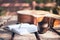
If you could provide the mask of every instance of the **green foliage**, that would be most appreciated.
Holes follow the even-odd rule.
[[[47,1],[45,0],[25,0],[26,3],[31,3],[32,1],[36,1],[37,3],[41,3]]]
[[[32,1],[36,1],[38,3],[43,3],[48,2],[52,2],[54,0],[25,0],[26,3],[31,3]]]
[[[0,7],[0,16],[5,15],[6,11],[5,9],[4,11],[4,7]]]
[[[45,0],[36,0],[37,3],[41,3]]]
[[[3,10],[5,9],[2,7],[0,7],[0,12]]]
[[[31,3],[31,0],[25,0],[26,3]]]

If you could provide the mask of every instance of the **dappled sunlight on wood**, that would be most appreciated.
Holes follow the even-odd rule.
[[[21,6],[21,4],[19,3],[15,3],[14,6]]]
[[[10,6],[10,3],[4,3],[0,6],[5,6],[6,7]]]
[[[5,7],[11,7],[16,6],[14,7],[25,6],[29,6],[29,3],[4,3],[0,5],[0,6]]]

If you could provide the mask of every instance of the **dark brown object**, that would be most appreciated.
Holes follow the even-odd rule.
[[[48,31],[48,27],[45,28],[44,25],[47,24],[48,24],[49,20],[49,18],[48,17],[44,17],[44,19],[40,22],[38,24],[39,27],[37,28],[39,28],[38,31],[38,32],[42,34]]]
[[[2,24],[0,26],[1,27],[4,25]]]

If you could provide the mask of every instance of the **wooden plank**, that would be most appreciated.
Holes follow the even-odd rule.
[[[42,34],[39,35],[41,39],[42,40],[60,40],[60,36],[55,33],[51,31],[47,31],[46,33]]]
[[[36,38],[34,34],[30,34],[24,35],[19,35],[15,34],[14,40],[36,40]]]
[[[0,40],[1,38],[5,40],[10,40],[11,38],[12,33],[4,30],[0,30]]]

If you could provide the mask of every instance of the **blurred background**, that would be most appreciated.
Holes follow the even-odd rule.
[[[59,14],[60,15],[60,0],[0,0],[0,19],[1,19],[1,17],[4,17],[2,19],[4,19],[5,21],[3,22],[4,23],[4,22],[10,19],[11,16],[13,16],[13,17],[11,18],[11,20],[17,20],[17,17],[16,16],[17,16],[17,11],[19,11],[19,10],[23,10],[23,9],[29,9],[29,10],[44,10],[44,11],[50,11],[50,12],[53,12],[54,14]],[[13,19],[13,17],[16,17],[16,19]],[[7,18],[7,16],[9,17]],[[2,20],[0,20],[1,22]],[[53,11],[50,10],[53,10]],[[14,16],[13,15],[14,15]],[[6,16],[6,17],[5,16]],[[5,18],[5,19],[4,18]],[[7,20],[6,19],[7,19]],[[59,20],[58,21],[59,21]]]
[[[45,4],[48,4],[46,5],[47,7],[50,5],[50,6],[55,6],[56,4],[57,8],[59,9],[60,8],[60,0],[0,0],[0,13],[1,15],[6,13],[7,14],[10,15],[10,14],[16,14],[16,11],[20,10],[27,6],[27,7],[31,7],[34,6],[34,5],[32,5],[32,3],[33,1],[36,1],[37,4],[41,6],[44,6]],[[45,10],[49,10],[49,8],[46,9]],[[4,13],[1,12],[4,11]],[[51,4],[54,4],[54,5]],[[35,5],[36,5],[36,4]],[[47,5],[48,5],[48,6]],[[38,8],[37,8],[38,9]],[[42,10],[42,9],[41,9]],[[2,13],[2,14],[1,14]]]

